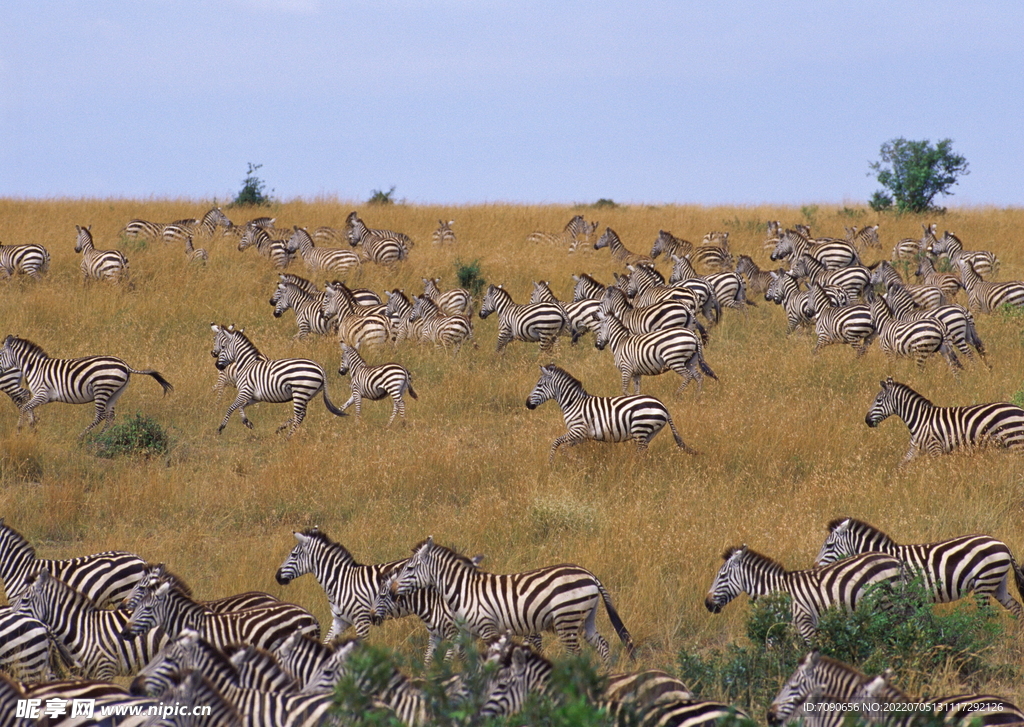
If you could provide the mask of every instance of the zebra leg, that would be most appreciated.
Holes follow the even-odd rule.
[[[393,410],[388,422],[387,426],[391,425],[396,417],[396,415],[400,415],[404,424],[405,416],[405,407],[401,392],[398,392],[397,395],[392,394],[393,404]]]
[[[105,412],[104,417],[106,420],[103,431],[106,431],[113,423],[115,415],[115,405],[126,389],[128,383],[127,379],[124,384],[112,393],[106,401],[104,407]]]
[[[21,431],[24,417],[28,415],[30,422],[30,427],[35,427],[35,418],[34,409],[42,404],[47,403],[48,399],[47,393],[44,389],[33,395],[31,398],[20,407],[20,412],[16,430]]]
[[[1008,584],[1011,576],[1009,568],[996,587],[992,594],[994,598],[1017,618],[1020,619],[1024,614],[1024,609],[1019,602],[1010,595]],[[1011,561],[1011,569],[1015,566]]]
[[[599,653],[603,661],[607,663],[610,658],[610,651],[608,643],[598,631],[596,627],[596,621],[597,603],[589,613],[584,623],[583,627],[585,640],[593,646]]]
[[[553,461],[557,449],[563,444],[567,444],[570,446],[574,446],[586,440],[586,435],[584,430],[571,430],[554,440],[549,456],[549,461]]]
[[[306,408],[308,400],[304,400],[297,398],[293,398],[293,415],[275,431],[278,433],[287,428],[289,437],[293,434],[303,421],[306,414]],[[357,407],[357,415],[358,413],[358,405]]]
[[[218,428],[218,434],[220,434],[226,426],[230,418],[234,411],[252,403],[251,397],[247,394],[240,391],[234,402],[229,407],[226,414]],[[247,420],[243,414],[243,422],[248,428],[252,429],[252,423]]]
[[[502,352],[505,347],[513,338],[512,332],[510,328],[503,324],[499,324],[499,331],[497,341],[496,352]]]

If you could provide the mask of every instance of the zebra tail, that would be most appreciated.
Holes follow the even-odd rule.
[[[154,370],[134,370],[129,367],[129,373],[136,374],[148,375],[154,378],[162,387],[165,395],[174,390],[173,385],[168,381],[158,372]]]
[[[1011,556],[1011,562],[1014,572],[1016,587],[1023,602],[1024,600],[1024,571]]]
[[[410,396],[414,399],[418,399],[418,395],[413,388],[411,378],[409,378],[407,384],[407,390]]]
[[[325,406],[330,412],[336,416],[348,416],[345,412],[334,405],[329,398],[327,390],[326,381],[322,388],[322,395]]]
[[[602,596],[609,618],[615,630],[627,651],[628,656],[631,660],[635,660],[635,654],[636,648],[632,638],[612,603],[611,596],[600,582],[597,583],[598,587]]]
[[[709,366],[701,355],[698,360],[698,364],[705,375],[708,376],[717,382],[719,380],[717,376]]]

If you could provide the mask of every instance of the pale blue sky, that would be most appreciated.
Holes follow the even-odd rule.
[[[606,197],[622,203],[863,203],[879,185],[866,173],[885,139],[952,139],[971,169],[944,204],[1024,205],[1024,2],[795,1],[791,2],[500,2],[488,0],[329,2],[325,0],[91,0],[84,2],[5,0],[0,12],[0,197],[229,197],[240,188],[248,161],[264,164],[259,173],[278,198],[332,196],[355,201],[392,186],[409,202],[452,204],[484,202],[575,203]]]

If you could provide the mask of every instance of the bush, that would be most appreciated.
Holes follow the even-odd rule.
[[[394,204],[393,196],[396,190],[396,186],[392,186],[386,193],[381,190],[372,190],[371,195],[367,202],[370,205],[390,205]]]
[[[875,192],[869,203],[873,210],[880,211],[891,209],[894,203],[899,213],[909,212],[916,213],[945,211],[932,205],[935,195],[949,195],[951,187],[957,184],[958,177],[969,173],[965,158],[952,152],[952,139],[943,139],[933,146],[929,140],[909,141],[901,137],[885,142],[880,149],[881,160],[870,164],[870,168],[886,191],[880,190]]]
[[[94,448],[97,456],[107,458],[129,455],[143,455],[147,457],[165,454],[169,448],[169,437],[156,421],[149,417],[136,413],[132,419],[112,426],[102,432],[91,437],[90,442]]]
[[[597,209],[611,209],[618,208],[619,205],[609,198],[599,198],[592,206],[592,208]]]
[[[269,206],[273,200],[265,193],[265,182],[254,174],[263,164],[254,164],[248,163],[247,175],[243,182],[243,186],[230,205],[234,207],[243,206]]]
[[[481,269],[479,260],[474,260],[469,263],[464,263],[460,260],[456,260],[455,263],[457,278],[459,282],[459,286],[467,290],[474,296],[479,296],[482,292],[486,284],[486,280],[481,275]]]

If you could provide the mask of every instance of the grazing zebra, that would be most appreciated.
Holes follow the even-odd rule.
[[[744,546],[727,549],[723,555],[724,563],[718,572],[705,601],[706,608],[713,613],[719,613],[723,607],[744,591],[753,598],[781,591],[788,592],[792,598],[793,625],[801,638],[807,643],[814,636],[820,615],[828,609],[837,606],[851,612],[872,585],[883,583],[892,584],[904,581],[904,568],[899,560],[880,553],[868,553],[849,558],[818,569],[798,571],[787,571],[777,562]]]
[[[326,283],[321,306],[322,314],[329,318],[336,318],[339,342],[356,347],[367,345],[381,345],[393,339],[392,326],[384,308],[376,305],[363,305],[355,292],[339,281]]]
[[[337,323],[334,318],[324,315],[322,297],[310,295],[297,285],[283,281],[278,283],[269,303],[274,306],[274,317],[279,318],[289,309],[294,310],[298,329],[295,339],[303,339],[311,333],[326,335],[333,332],[336,328]]]
[[[868,427],[876,427],[889,416],[896,415],[907,425],[910,432],[910,447],[900,464],[905,464],[921,452],[936,455],[960,449],[970,449],[994,445],[1024,453],[1024,408],[1003,402],[961,407],[936,407],[927,399],[906,385],[895,381],[891,377],[881,383],[881,388],[865,419]]]
[[[314,361],[306,359],[268,360],[244,334],[244,329],[234,329],[233,325],[225,327],[210,323],[214,336],[214,344],[211,353],[215,359],[218,370],[223,371],[232,363],[237,363],[236,374],[237,397],[230,406],[218,429],[218,433],[222,432],[234,411],[239,408],[243,424],[248,428],[254,428],[244,412],[244,407],[255,402],[284,403],[293,402],[293,415],[278,428],[278,432],[287,429],[290,437],[305,418],[308,403],[317,393],[321,393],[326,409],[336,416],[345,416],[329,399],[326,386],[326,375],[322,367]]]
[[[599,222],[587,223],[582,215],[575,215],[565,226],[561,233],[554,234],[536,231],[527,236],[527,241],[532,242],[543,242],[569,246],[569,252],[575,252],[579,245],[589,243],[590,237],[596,231]]]
[[[925,250],[937,256],[946,255],[954,269],[958,269],[963,261],[968,261],[978,275],[984,278],[990,276],[998,269],[999,261],[995,254],[987,251],[964,251],[962,244],[958,237],[949,231],[945,231],[943,238],[933,241]]]
[[[161,629],[169,638],[177,638],[185,628],[194,630],[206,640],[220,648],[236,643],[250,644],[270,650],[295,631],[319,636],[319,625],[311,613],[296,605],[282,602],[259,608],[221,613],[212,612],[201,603],[195,601],[167,580],[147,590],[137,607],[132,611],[121,632],[125,637],[138,635]]]
[[[121,551],[110,551],[64,560],[39,559],[30,543],[19,533],[8,525],[0,517],[0,573],[8,602],[13,603],[25,593],[32,578],[38,573],[46,571],[82,593],[100,608],[119,604],[143,576],[149,564],[133,553]]]
[[[648,333],[634,335],[611,313],[599,313],[599,323],[596,334],[595,347],[602,351],[608,345],[612,350],[616,366],[621,373],[623,394],[629,394],[629,383],[634,383],[636,394],[640,394],[640,384],[642,375],[654,376],[672,370],[683,378],[679,391],[686,387],[691,379],[697,382],[698,392],[702,389],[703,373],[718,381],[718,378],[704,360],[703,345],[699,336],[684,328],[670,328]]]
[[[868,267],[871,272],[870,282],[872,286],[881,284],[888,288],[899,286],[911,297],[915,306],[924,309],[933,309],[947,304],[946,296],[940,287],[931,285],[906,284],[896,269],[887,261],[883,260]]]
[[[412,557],[398,567],[399,575],[395,590],[396,596],[407,596],[416,589],[430,587],[438,591],[451,609],[456,621],[463,622],[470,633],[485,640],[494,640],[504,633],[526,636],[553,630],[567,650],[574,653],[579,650],[579,637],[582,630],[584,639],[594,647],[606,662],[609,658],[609,645],[595,627],[599,601],[603,600],[611,623],[632,659],[634,651],[632,639],[614,607],[609,592],[590,571],[572,564],[555,565],[526,572],[502,575],[481,571],[472,560],[428,539],[414,547]]]
[[[798,278],[807,277],[810,283],[816,283],[826,286],[840,287],[847,291],[852,297],[868,301],[871,297],[871,270],[859,265],[853,265],[833,270],[827,270],[818,260],[805,253],[792,259],[790,272]]]
[[[185,251],[187,261],[191,263],[198,263],[207,264],[209,257],[208,252],[202,248],[194,248],[193,239],[191,235],[188,235],[185,240]]]
[[[606,227],[605,231],[602,235],[594,244],[594,249],[600,249],[608,247],[611,253],[613,259],[624,265],[631,265],[648,264],[653,266],[654,262],[651,257],[631,252],[626,248],[617,234],[610,227]]]
[[[432,234],[432,242],[435,244],[455,244],[457,241],[456,234],[451,226],[454,224],[454,220],[448,220],[447,222],[443,220],[439,220],[438,228]]]
[[[105,419],[104,430],[111,425],[115,416],[115,406],[128,385],[131,373],[152,376],[161,386],[165,394],[174,390],[173,386],[156,370],[134,370],[121,359],[109,356],[93,356],[74,359],[50,358],[41,347],[27,340],[8,335],[0,352],[0,370],[18,369],[27,382],[31,397],[21,405],[18,426],[19,430],[26,415],[34,427],[36,408],[50,402],[81,404],[94,402],[96,411],[94,419],[82,433],[80,438]]]
[[[445,314],[452,315],[460,314],[472,316],[472,306],[473,302],[471,293],[467,290],[462,288],[456,288],[442,292],[438,286],[439,278],[422,278],[424,289],[423,295],[433,301]]]
[[[307,268],[312,272],[326,271],[343,275],[360,264],[359,256],[349,250],[315,247],[313,240],[306,229],[295,225],[293,234],[285,244],[285,248],[288,253],[294,255],[297,251],[301,256]]]
[[[346,237],[352,247],[360,246],[363,259],[379,264],[392,265],[396,262],[407,259],[412,243],[411,239],[403,234],[388,230],[369,229],[354,211],[346,218]]]
[[[21,612],[46,624],[51,637],[60,649],[87,678],[103,679],[134,674],[147,663],[166,643],[167,635],[158,629],[142,636],[123,633],[129,622],[128,613],[120,609],[110,610],[99,608],[88,598],[47,572],[43,571],[36,575],[19,602],[18,607]]]
[[[865,522],[851,518],[837,518],[828,523],[829,534],[815,561],[816,566],[826,565],[846,557],[866,552],[881,552],[896,558],[907,565],[911,573],[920,574],[935,603],[944,603],[958,600],[973,592],[980,602],[991,595],[1018,618],[1023,615],[1021,604],[1009,594],[1010,578],[1015,580],[1018,593],[1024,596],[1024,575],[1006,544],[989,536],[969,535],[934,543],[914,545],[898,545],[885,533]],[[1024,410],[1019,421],[1024,425]]]
[[[134,610],[140,603],[146,591],[162,582],[167,581],[188,596],[192,597],[192,589],[177,575],[167,570],[163,564],[148,565],[142,577],[123,600],[123,607],[129,611]],[[252,591],[226,597],[200,602],[208,609],[216,613],[222,613],[274,605],[280,602],[277,598],[263,592]]]
[[[566,330],[572,331],[571,324],[560,306],[549,303],[542,303],[521,305],[514,302],[510,294],[500,285],[493,284],[488,287],[479,312],[480,319],[485,319],[492,313],[498,313],[498,335],[496,351],[501,352],[510,341],[539,342],[541,351],[550,351],[561,331]]]
[[[675,237],[672,233],[665,230],[660,230],[651,250],[650,257],[654,259],[664,252],[667,257],[675,256],[682,257],[692,252],[693,248],[693,244],[687,240]]]
[[[1005,306],[1024,307],[1024,282],[1018,281],[998,283],[988,282],[981,279],[970,260],[961,260],[959,264],[963,286],[967,292],[969,307],[984,313],[991,313]]]
[[[46,248],[39,244],[7,245],[0,243],[0,271],[4,278],[10,278],[16,273],[28,275],[37,280],[41,280],[42,274],[48,271],[50,260],[50,255]]]
[[[697,330],[704,337],[706,332],[696,319],[693,311],[688,305],[676,300],[668,300],[645,307],[632,307],[628,301],[624,292],[616,287],[608,286],[601,300],[601,312],[614,315],[634,334],[645,333],[669,328],[678,327]]]
[[[880,348],[890,359],[900,356],[913,356],[919,369],[923,369],[928,356],[940,352],[954,372],[963,367],[956,356],[949,331],[943,322],[930,318],[919,320],[898,320],[884,297],[878,296],[870,305],[872,322],[876,329]]]
[[[877,233],[878,229],[878,225],[869,225],[859,230],[856,226],[848,228],[844,228],[846,233],[846,241],[855,247],[868,247],[881,248],[881,243]]]
[[[535,281],[529,303],[551,303],[561,307],[570,325],[573,344],[589,331],[596,330],[598,323],[598,316],[601,304],[599,300],[588,298],[566,303],[560,302],[551,290],[547,281]]]
[[[24,681],[36,681],[54,678],[50,665],[51,657],[51,643],[46,624],[22,612],[18,612],[7,606],[2,606],[0,610],[0,670]]]
[[[368,366],[356,348],[342,344],[342,360],[338,372],[342,376],[350,374],[352,396],[341,407],[341,412],[354,404],[357,418],[361,417],[361,408],[363,399],[378,401],[389,395],[393,403],[393,409],[387,425],[391,425],[397,415],[405,419],[405,406],[403,395],[406,391],[414,399],[419,398],[411,384],[411,376],[406,368],[396,363],[390,363],[374,366]]]
[[[285,238],[273,237],[267,228],[247,225],[239,241],[238,250],[243,251],[251,246],[255,246],[258,252],[269,259],[276,269],[285,269],[290,263],[294,253],[289,250],[288,243],[291,235]]]
[[[786,259],[797,260],[802,254],[807,254],[823,265],[827,270],[834,270],[852,265],[861,265],[856,248],[845,241],[833,240],[822,242],[814,242],[806,235],[797,230],[788,229],[781,235],[769,258],[774,261]]]
[[[555,399],[562,411],[568,432],[554,440],[548,459],[553,461],[556,450],[564,443],[574,446],[587,440],[606,442],[633,441],[639,451],[646,451],[650,441],[668,423],[677,446],[688,454],[698,454],[683,442],[666,407],[655,397],[637,395],[613,397],[599,397],[588,394],[581,383],[567,372],[553,364],[541,367],[541,377],[526,401],[527,408],[534,409],[549,399]]]
[[[918,265],[915,271],[915,276],[921,279],[922,283],[926,285],[939,287],[948,300],[954,300],[959,290],[965,287],[959,275],[951,273],[941,273],[936,271],[933,261],[926,255],[919,255],[918,260]]]
[[[815,311],[814,321],[816,338],[816,343],[812,354],[817,354],[825,346],[835,343],[846,343],[854,348],[858,357],[864,355],[869,345],[876,335],[876,331],[872,321],[871,310],[866,306],[835,306],[820,284],[813,283],[809,292],[809,302]]]
[[[740,255],[737,260],[736,268],[736,272],[747,279],[747,291],[752,294],[756,295],[765,293],[771,281],[771,274],[767,271],[762,271],[750,257],[746,255]]]
[[[982,694],[964,694],[932,699],[922,702],[911,697],[888,683],[886,676],[880,675],[862,683],[848,701],[852,708],[863,714],[868,724],[884,724],[891,727],[909,727],[925,722],[930,714],[942,714],[942,722],[983,727],[990,725],[1018,725],[1024,722],[1024,712],[1014,704],[996,695]],[[916,705],[931,705],[929,710],[922,709]],[[908,709],[911,704],[917,708]]]
[[[332,625],[325,638],[328,643],[343,633],[350,626],[354,626],[360,639],[365,639],[369,633],[374,600],[386,576],[405,561],[401,560],[382,564],[364,565],[358,563],[347,549],[315,528],[294,533],[297,543],[276,573],[276,581],[283,586],[304,574],[311,573],[326,593],[332,615]]]
[[[423,340],[430,341],[447,349],[450,345],[458,351],[464,342],[472,337],[473,331],[471,319],[467,316],[460,314],[448,315],[443,312],[433,300],[424,296],[417,296],[414,300],[408,319],[410,324],[420,323],[420,335]]]
[[[202,220],[184,220],[164,225],[160,235],[165,243],[182,242],[193,236],[211,237],[215,234],[218,227],[223,227],[225,232],[233,230],[234,225],[219,208],[215,207],[204,214]]]
[[[127,257],[118,250],[95,250],[91,233],[91,225],[84,228],[76,225],[77,234],[75,252],[84,255],[80,266],[86,280],[121,281],[126,275],[129,267]]]
[[[946,326],[952,342],[959,351],[969,358],[973,358],[971,346],[975,348],[983,362],[985,362],[985,347],[977,332],[973,316],[966,308],[958,305],[944,305],[928,310],[918,310],[911,295],[904,286],[894,282],[890,282],[884,298],[897,319],[905,321],[928,319],[938,320]]]

